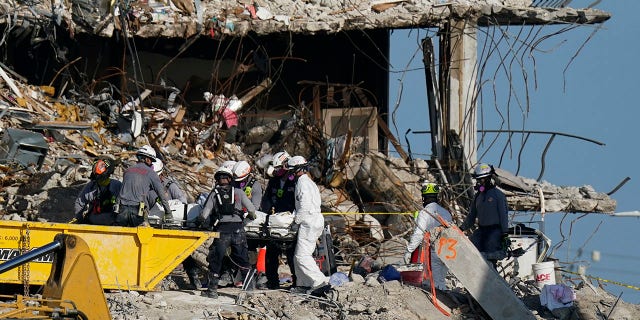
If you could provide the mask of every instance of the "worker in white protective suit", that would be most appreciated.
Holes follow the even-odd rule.
[[[297,240],[294,256],[294,265],[296,277],[296,286],[291,292],[308,293],[329,283],[329,278],[323,274],[313,257],[313,253],[316,247],[316,242],[322,234],[324,227],[324,218],[321,213],[321,197],[318,187],[308,175],[308,164],[305,158],[301,156],[294,156],[287,161],[286,166],[296,181],[295,190],[295,198],[294,227],[298,229]]]
[[[404,255],[405,263],[416,262],[411,260],[412,255],[415,250],[419,248],[423,242],[425,233],[430,231],[437,227],[441,226],[438,216],[450,224],[452,220],[451,213],[437,203],[440,189],[438,185],[434,183],[425,182],[422,186],[421,191],[424,208],[418,212],[416,219],[416,225]],[[431,243],[430,250],[432,275],[435,287],[440,290],[447,290],[445,282],[445,277],[448,270],[447,268],[437,255],[435,245]]]

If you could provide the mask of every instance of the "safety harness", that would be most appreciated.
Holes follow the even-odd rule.
[[[91,208],[89,212],[91,214],[100,214],[104,212],[113,212],[113,208],[116,201],[116,197],[111,192],[109,185],[105,186],[103,190],[96,182],[96,184],[98,193],[91,203]]]
[[[431,244],[430,237],[430,232],[425,231],[422,244],[423,248],[421,258],[423,262],[422,281],[429,279],[431,290],[432,298],[432,302],[437,309],[444,315],[448,317],[450,316],[450,313],[440,306],[437,299],[436,294],[436,290],[434,282],[433,275],[431,267],[431,252],[430,248]],[[445,227],[449,227],[449,224],[438,214],[434,214],[426,210],[427,213],[439,222]]]

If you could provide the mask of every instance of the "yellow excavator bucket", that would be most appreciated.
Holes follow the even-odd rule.
[[[148,227],[128,227],[36,222],[0,221],[0,263],[20,255],[22,249],[34,249],[52,242],[56,234],[62,233],[80,236],[87,244],[95,261],[103,289],[115,289],[145,291],[152,291],[161,280],[210,237],[218,237],[218,233],[212,232],[160,229]],[[48,254],[31,262],[25,267],[16,268],[0,275],[0,283],[9,283],[22,284],[25,277],[31,285],[44,285],[49,277],[53,260],[53,254]]]

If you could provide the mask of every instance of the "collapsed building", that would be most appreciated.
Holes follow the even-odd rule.
[[[7,218],[65,222],[71,219],[71,204],[88,176],[91,160],[105,154],[123,161],[116,174],[120,174],[136,147],[149,142],[164,158],[166,167],[182,182],[194,201],[213,184],[212,173],[223,160],[249,160],[261,174],[261,158],[281,150],[305,156],[314,164],[312,174],[321,187],[324,213],[355,213],[332,218],[341,228],[334,236],[346,264],[364,254],[393,259],[405,243],[399,241],[412,226],[408,215],[387,214],[419,210],[419,184],[425,179],[446,185],[446,205],[460,222],[473,196],[470,168],[477,162],[475,111],[477,100],[477,29],[508,25],[527,26],[599,24],[610,18],[610,14],[593,8],[575,9],[561,6],[557,1],[496,0],[492,1],[266,1],[110,1],[72,0],[47,3],[18,1],[0,5],[3,36],[0,48],[2,53],[0,98],[4,135],[2,207]],[[389,80],[390,29],[435,28],[438,36],[422,41],[429,100],[432,158],[421,159],[409,154],[390,129]],[[588,186],[565,187],[500,171],[500,187],[506,192],[511,210],[527,212],[580,212],[613,213],[616,201]],[[228,136],[217,109],[233,108],[240,118],[235,138]],[[438,40],[439,65],[435,63],[434,39]],[[389,157],[390,146],[401,156]]]

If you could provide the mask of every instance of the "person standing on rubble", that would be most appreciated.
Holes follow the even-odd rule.
[[[75,201],[74,205],[75,217],[72,222],[79,223],[86,223],[96,225],[113,225],[117,214],[115,210],[116,199],[120,191],[122,184],[119,180],[110,179],[115,167],[111,159],[99,159],[93,164],[90,176],[90,180],[85,186]]]
[[[136,227],[142,224],[149,224],[146,220],[149,208],[154,204],[149,202],[149,194],[152,190],[156,192],[159,198],[165,213],[164,219],[172,219],[171,210],[168,202],[169,196],[156,172],[152,168],[153,163],[156,159],[156,152],[150,145],[143,145],[136,153],[138,162],[126,170],[123,177],[122,187],[118,197],[119,214],[116,219],[116,224],[122,226]]]
[[[212,111],[214,115],[214,122],[218,123],[220,128],[226,129],[225,143],[235,143],[237,137],[239,118],[236,112],[242,107],[242,103],[235,95],[227,99],[224,95],[214,95],[208,91],[203,94],[204,99],[211,104]]]
[[[171,200],[177,200],[186,206],[188,201],[186,193],[183,190],[178,182],[172,177],[168,175],[163,162],[161,159],[157,158],[152,166],[153,170],[157,173],[164,187],[168,193]],[[202,283],[199,278],[199,273],[200,269],[195,259],[189,256],[182,263],[183,268],[188,277],[190,283],[193,288],[200,291],[203,287]],[[160,208],[160,199],[154,189],[149,192],[150,201],[153,205],[149,211],[149,215],[162,217],[164,213]]]
[[[505,194],[501,190],[497,189],[494,181],[495,171],[492,165],[481,163],[475,167],[473,176],[476,180],[476,185],[474,188],[477,192],[467,216],[460,229],[464,231],[469,229],[475,225],[477,217],[478,228],[470,238],[476,247],[493,266],[497,269],[497,261],[506,258],[506,249],[505,244],[508,244],[508,207]]]
[[[247,161],[239,161],[234,164],[232,171],[233,171],[234,178],[233,187],[243,190],[248,197],[252,202],[256,208],[259,208],[262,200],[263,194],[263,190],[261,184],[257,180],[251,173],[252,169],[250,165]]]
[[[203,225],[208,220],[211,227],[220,234],[210,246],[207,260],[209,264],[209,280],[208,289],[203,292],[204,296],[216,299],[218,297],[217,290],[223,259],[228,248],[231,248],[231,261],[240,268],[242,278],[245,279],[248,272],[251,267],[249,261],[246,234],[244,228],[243,219],[248,218],[252,220],[256,219],[255,208],[253,204],[241,189],[235,188],[231,185],[233,174],[232,170],[221,166],[215,171],[214,178],[217,183],[210,193],[198,218],[199,224]],[[246,214],[242,209],[246,207]]]
[[[410,263],[413,252],[423,244],[425,233],[437,227],[442,226],[440,219],[442,219],[448,223],[452,222],[452,216],[450,212],[441,206],[438,202],[438,198],[440,190],[439,186],[434,183],[424,182],[421,189],[423,206],[422,210],[418,212],[415,223],[416,225],[405,252],[404,259],[404,263]],[[436,289],[443,290],[447,290],[445,279],[447,268],[437,255],[434,245],[430,245],[430,264],[432,272],[432,278]],[[417,252],[421,252],[424,248],[420,248]]]
[[[314,259],[313,254],[316,248],[316,243],[322,234],[324,229],[324,218],[321,212],[321,196],[318,188],[314,181],[308,176],[308,162],[303,156],[294,156],[289,159],[286,164],[286,168],[296,181],[295,192],[295,203],[294,224],[292,227],[298,229],[297,242],[294,257],[294,263],[296,278],[296,287],[291,292],[307,293],[328,284],[330,278],[325,276]]]
[[[272,160],[272,170],[273,177],[269,179],[260,208],[269,215],[280,212],[295,212],[295,183],[294,179],[290,179],[286,169],[283,168],[285,163],[289,160],[290,156],[286,151],[282,151],[275,154]],[[296,281],[294,262],[295,241],[290,243],[284,243],[268,239],[266,247],[265,271],[267,279],[266,286],[269,289],[280,289],[278,268],[280,263],[280,257],[284,249],[289,269],[292,275],[292,282],[295,287]]]

